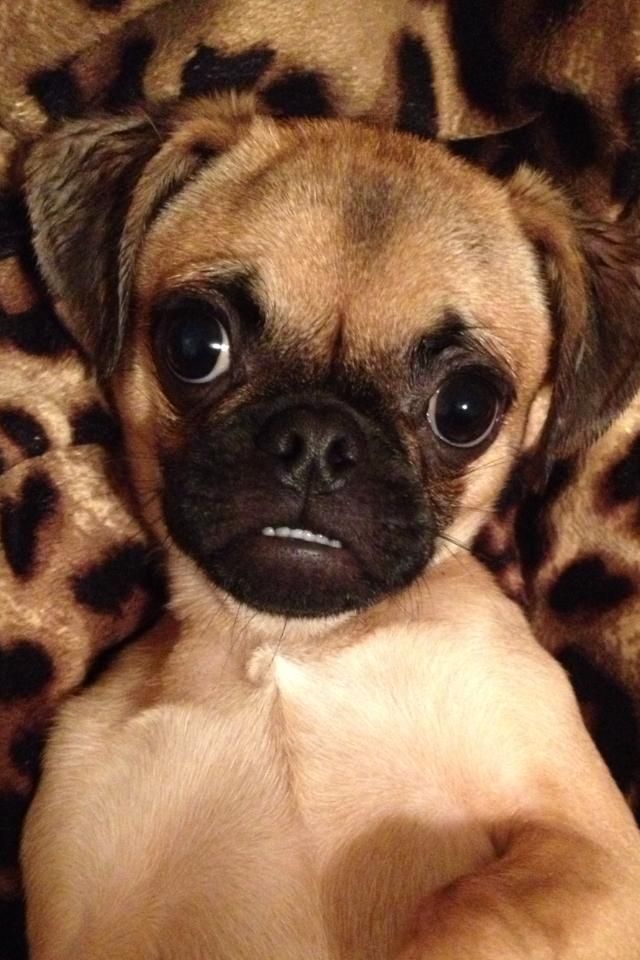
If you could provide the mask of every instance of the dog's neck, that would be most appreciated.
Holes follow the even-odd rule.
[[[281,657],[297,661],[317,661],[361,642],[380,628],[411,621],[427,623],[451,618],[451,592],[466,588],[471,580],[478,576],[477,565],[466,555],[456,555],[429,568],[428,576],[396,596],[386,598],[368,609],[330,618],[293,619],[259,613],[239,603],[215,587],[188,557],[173,550],[168,563],[171,581],[173,632],[165,673],[170,680],[173,695],[190,700],[206,699],[220,683],[242,681],[257,686],[267,681]]]
[[[285,656],[297,660],[316,659],[357,640],[362,631],[362,614],[354,613],[328,618],[291,618],[260,613],[240,603],[213,585],[190,559],[172,550],[168,563],[171,591],[170,611],[174,622],[174,648],[170,655],[170,671],[177,685],[189,694],[190,700],[198,687],[208,691],[211,682],[245,679],[258,685],[269,671],[276,658]]]

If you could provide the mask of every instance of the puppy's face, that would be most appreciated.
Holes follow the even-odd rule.
[[[258,123],[252,134],[225,158],[209,165],[175,197],[148,233],[139,267],[130,355],[115,392],[126,425],[142,502],[153,502],[152,516],[216,587],[254,609],[291,616],[324,616],[362,607],[409,583],[423,571],[441,543],[466,541],[482,520],[521,441],[530,404],[543,379],[549,351],[549,322],[533,251],[518,228],[501,188],[452,161],[438,148],[345,125],[284,130]]]
[[[162,147],[145,121],[126,119],[60,133],[37,149],[27,168],[27,190],[40,263],[73,329],[110,385],[123,420],[133,480],[147,518],[183,569],[185,555],[201,596],[219,592],[256,610],[293,617],[323,617],[367,606],[415,580],[442,551],[467,546],[491,506],[517,452],[539,432],[549,402],[552,410],[543,429],[547,446],[571,453],[619,407],[637,382],[638,338],[625,327],[638,280],[617,248],[618,274],[593,271],[594,260],[566,202],[526,171],[502,186],[431,144],[350,122],[279,124],[265,118],[229,118],[215,105],[201,103],[174,121]],[[77,267],[87,246],[106,250],[92,274]],[[607,326],[616,349],[599,360]],[[119,264],[110,246],[118,238]]]

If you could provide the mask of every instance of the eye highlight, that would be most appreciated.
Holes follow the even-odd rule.
[[[225,374],[231,366],[231,352],[229,330],[229,318],[222,306],[194,296],[182,298],[167,310],[160,348],[164,362],[171,373],[182,382],[201,385],[212,382]]]
[[[450,446],[458,448],[472,448],[480,445],[491,435],[499,420],[503,407],[501,395],[497,386],[491,378],[476,370],[460,370],[445,379],[430,399],[427,411],[427,418],[434,435],[440,440]]]

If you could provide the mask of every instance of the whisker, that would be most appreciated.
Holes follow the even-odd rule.
[[[441,533],[443,534],[438,534],[438,539],[446,542],[466,551],[471,555],[473,555],[473,552],[470,546],[455,538],[447,534]]]
[[[270,664],[270,668],[272,668],[283,641],[285,633],[287,627],[289,622],[289,618],[285,616],[281,633],[277,642],[274,648],[273,653]]]

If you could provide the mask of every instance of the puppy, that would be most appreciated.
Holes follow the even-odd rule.
[[[640,835],[586,732],[564,673],[534,640],[520,612],[497,589],[467,549],[521,449],[536,447],[540,474],[554,457],[576,454],[605,425],[638,385],[637,248],[616,228],[585,224],[546,182],[524,169],[502,185],[429,143],[347,121],[284,123],[253,116],[241,103],[199,102],[153,122],[137,117],[75,123],[38,144],[26,163],[25,181],[39,262],[64,316],[120,411],[131,478],[141,513],[165,550],[172,595],[171,614],[63,711],[48,747],[41,785],[26,824],[22,851],[32,960],[387,960],[629,960],[640,955]]]

